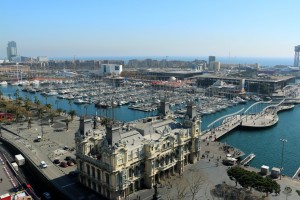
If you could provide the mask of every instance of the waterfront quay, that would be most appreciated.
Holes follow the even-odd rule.
[[[209,145],[203,144],[201,148],[201,152],[208,152],[204,158],[192,165],[187,165],[185,170],[181,176],[178,175],[169,177],[170,178],[161,180],[161,183],[158,188],[158,193],[163,199],[167,199],[171,196],[172,197],[177,197],[177,192],[176,185],[180,185],[182,189],[187,186],[187,181],[192,181],[192,176],[196,177],[200,175],[201,179],[199,182],[199,191],[196,195],[196,199],[204,199],[211,200],[221,198],[214,196],[212,191],[219,185],[223,183],[236,188],[240,189],[243,187],[239,185],[235,186],[235,181],[231,180],[230,179],[227,174],[227,170],[230,166],[222,165],[220,158],[225,158],[227,153],[220,147],[226,146],[226,144],[216,141],[214,142],[209,142]],[[287,186],[291,188],[292,192],[288,198],[289,199],[298,199],[299,197],[296,192],[300,187],[300,182],[287,176],[284,176],[280,179],[274,179],[281,187],[281,192]],[[135,192],[128,197],[129,200],[151,200],[154,193],[154,189],[146,189]],[[286,195],[282,192],[278,195],[270,194],[267,198],[264,193],[263,193],[252,190],[251,193],[262,199],[263,196],[265,200],[286,200]],[[260,169],[248,166],[250,167],[242,167],[245,169],[259,173]],[[188,200],[192,198],[191,194],[188,191],[184,199]],[[239,149],[233,148],[234,152]]]

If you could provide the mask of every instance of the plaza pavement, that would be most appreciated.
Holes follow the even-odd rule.
[[[226,155],[226,152],[219,148],[224,144],[217,142],[210,142],[209,145],[202,144],[202,152],[208,151],[210,152],[209,156],[202,159],[193,165],[189,165],[185,166],[185,170],[182,176],[173,176],[169,179],[162,180],[162,187],[158,187],[158,192],[162,199],[167,199],[168,190],[170,183],[174,186],[176,184],[180,184],[183,179],[194,175],[201,176],[201,181],[204,181],[201,184],[201,188],[197,194],[196,197],[197,200],[208,200],[219,199],[216,197],[212,196],[211,191],[215,186],[224,182],[229,185],[235,186],[235,182],[229,179],[226,171],[228,168],[228,166],[223,165],[219,159],[219,162],[216,160],[221,156],[223,159]],[[296,190],[300,190],[300,180],[291,179],[290,177],[282,177],[281,181],[280,179],[275,180],[281,185],[281,190],[280,195],[270,194],[264,199],[275,200],[286,200],[286,196],[283,192],[283,189],[287,186],[291,188],[293,193],[287,198],[292,200],[296,199],[300,199],[300,197],[296,192]],[[129,196],[128,199],[133,200],[139,199],[144,200],[151,200],[154,193],[154,189],[146,189],[137,192]],[[256,196],[261,197],[265,195],[265,193],[261,193],[254,190],[252,190]],[[259,170],[255,168],[249,167],[244,169],[246,169],[259,172]],[[174,189],[169,196],[176,196]],[[191,199],[190,193],[185,199],[187,200]],[[236,187],[241,188],[239,185]],[[216,165],[217,161],[218,163],[220,164]]]

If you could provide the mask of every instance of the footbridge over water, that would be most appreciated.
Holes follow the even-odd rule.
[[[283,110],[292,108],[294,106],[281,106],[285,99],[283,99],[278,103],[274,105],[270,105],[266,107],[261,111],[257,113],[250,113],[251,109],[258,105],[263,103],[266,104],[272,103],[272,101],[261,101],[253,104],[242,113],[244,108],[234,113],[223,116],[214,121],[208,125],[209,129],[203,132],[201,139],[204,140],[210,139],[211,140],[215,140],[223,136],[236,128],[240,126],[242,127],[255,128],[260,128],[272,126],[278,122],[278,117],[277,112]],[[213,126],[219,122],[220,124],[216,127]]]

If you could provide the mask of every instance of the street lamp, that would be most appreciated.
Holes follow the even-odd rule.
[[[282,148],[281,161],[280,176],[280,181],[281,179],[283,168],[283,159],[284,145],[286,141],[287,143],[287,140],[285,139],[280,139],[280,140],[282,143]]]

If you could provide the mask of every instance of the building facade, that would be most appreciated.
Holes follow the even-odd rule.
[[[82,117],[80,121],[80,127],[75,137],[76,145],[76,155],[78,162],[79,182],[89,188],[97,192],[104,197],[108,199],[124,199],[130,194],[138,190],[145,188],[152,188],[161,180],[177,173],[181,174],[188,163],[194,163],[200,159],[200,137],[201,133],[200,124],[200,119],[196,114],[196,108],[193,103],[189,103],[187,107],[187,112],[182,124],[173,119],[169,109],[169,104],[166,100],[162,100],[160,107],[160,116],[151,117],[125,124],[118,124],[114,122],[107,123],[106,127],[101,126],[98,128],[96,120],[93,123],[93,128],[88,130],[85,127],[92,127],[86,124]]]
[[[10,41],[9,43],[8,41],[7,50],[7,59],[10,61],[12,61],[12,58],[16,56],[17,56],[17,46],[15,41]]]
[[[293,76],[273,76],[266,78],[252,78],[230,77],[225,77],[209,75],[204,75],[206,76],[200,76],[196,78],[198,87],[205,88],[212,86],[215,82],[219,81],[223,81],[227,84],[232,85],[234,85],[241,88],[238,90],[243,90],[248,93],[254,93],[264,95],[270,95],[275,92],[282,89],[286,86],[292,83],[295,83],[295,77]]]
[[[100,76],[113,75],[120,75],[122,71],[122,65],[116,64],[101,64],[100,69]]]
[[[209,56],[208,62],[208,66],[209,70],[213,70],[213,66],[214,68],[213,64],[216,60],[216,57],[214,56]]]

